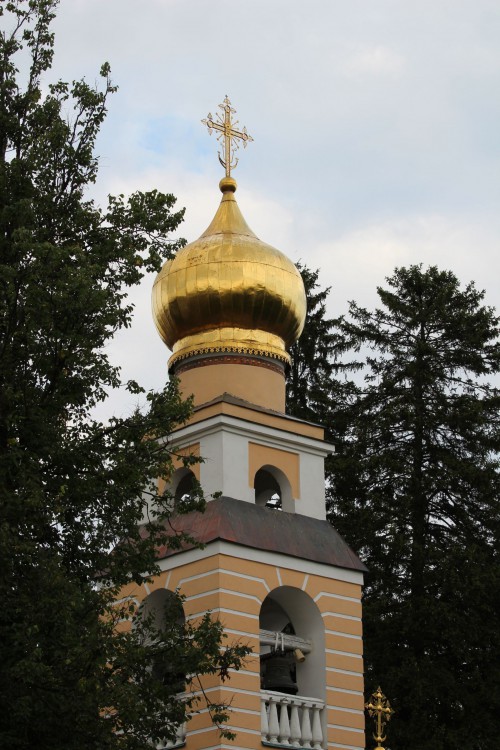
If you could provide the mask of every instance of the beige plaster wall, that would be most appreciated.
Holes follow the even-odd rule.
[[[285,379],[283,374],[267,367],[240,363],[236,364],[222,362],[218,364],[210,364],[191,368],[180,373],[179,378],[181,391],[184,397],[194,396],[195,406],[208,402],[224,393],[228,393],[257,405],[285,413]]]

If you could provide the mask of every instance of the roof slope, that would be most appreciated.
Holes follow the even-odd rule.
[[[201,543],[206,544],[219,540],[251,548],[275,552],[306,560],[363,572],[367,570],[362,562],[328,521],[258,506],[251,503],[224,496],[208,502],[204,513],[194,512],[171,518],[173,528],[177,527]],[[160,559],[174,554],[178,554],[180,550],[170,550],[164,547],[159,550]],[[183,549],[191,549],[193,545],[185,545]]]

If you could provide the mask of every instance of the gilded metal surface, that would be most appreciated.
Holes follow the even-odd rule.
[[[289,364],[291,359],[285,349],[283,339],[259,330],[247,330],[233,327],[212,330],[196,335],[186,337],[176,342],[173,348],[173,354],[169,361],[169,367],[178,361],[195,355],[219,352],[247,354],[257,356],[266,356],[274,358]]]
[[[200,121],[208,128],[210,136],[214,129],[218,133],[217,138],[221,144],[223,153],[219,153],[219,161],[225,169],[226,177],[230,177],[232,169],[236,168],[239,159],[233,154],[239,147],[239,140],[243,143],[245,149],[248,143],[254,140],[247,132],[245,126],[240,130],[235,129],[239,122],[231,119],[236,110],[231,107],[231,103],[226,94],[223,104],[217,105],[224,112],[224,118],[217,112],[214,119],[210,112],[205,120]]]
[[[377,743],[376,750],[384,750],[381,744],[387,739],[384,733],[385,724],[389,721],[394,711],[391,706],[389,701],[382,692],[379,686],[376,692],[372,694],[370,701],[365,706],[369,716],[374,719],[375,725],[375,730],[373,737]]]
[[[279,251],[258,239],[245,222],[234,197],[236,183],[231,177],[224,177],[219,184],[223,195],[219,208],[211,224],[199,239],[179,251],[175,258],[165,264],[156,279],[153,289],[153,315],[161,337],[173,353],[169,366],[192,355],[213,352],[234,352],[267,356],[287,362],[289,358],[286,350],[299,336],[303,328],[306,311],[306,301],[302,279],[294,264]]]

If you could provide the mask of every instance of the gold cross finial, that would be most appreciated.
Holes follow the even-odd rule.
[[[384,731],[385,725],[390,719],[394,711],[391,707],[389,701],[382,692],[379,686],[376,692],[373,693],[370,700],[365,706],[369,716],[374,719],[376,727],[373,737],[377,743],[377,750],[384,750],[381,743],[385,741]]]
[[[242,141],[245,149],[247,144],[254,140],[247,132],[245,127],[237,131],[238,121],[232,121],[232,115],[236,110],[231,107],[231,102],[226,94],[223,104],[217,105],[224,113],[223,117],[217,112],[215,120],[210,112],[205,119],[201,121],[208,129],[210,135],[214,129],[218,133],[217,138],[220,142],[222,146],[222,153],[218,154],[220,163],[225,169],[226,177],[230,177],[232,169],[236,168],[239,159],[233,154],[239,147],[239,141]]]

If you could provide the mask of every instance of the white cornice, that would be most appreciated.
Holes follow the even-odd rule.
[[[251,562],[261,563],[310,575],[315,575],[359,585],[363,585],[363,573],[335,566],[299,558],[281,553],[261,550],[219,540],[207,544],[203,549],[192,549],[170,556],[159,561],[159,565],[162,571],[169,570],[218,555],[225,555]]]
[[[197,442],[204,437],[223,431],[245,437],[250,440],[257,440],[262,444],[266,444],[271,447],[311,453],[317,456],[325,457],[334,452],[334,446],[321,440],[301,435],[297,435],[281,429],[253,423],[236,417],[224,414],[218,414],[200,422],[182,427],[170,435],[167,440],[179,444]]]

